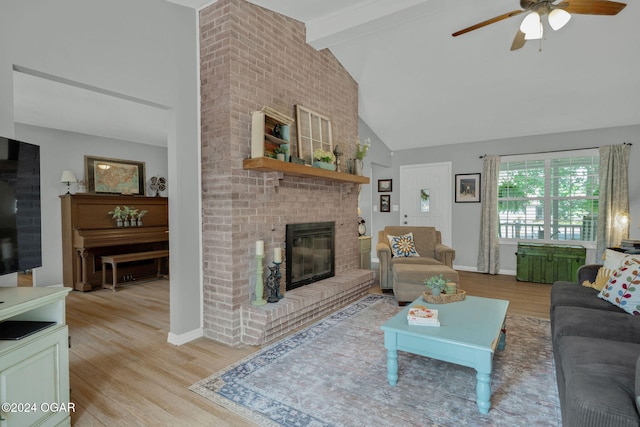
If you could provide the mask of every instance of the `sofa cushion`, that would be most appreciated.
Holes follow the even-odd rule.
[[[439,261],[434,258],[422,257],[393,257],[391,260],[392,267],[398,265],[402,264],[417,265],[445,265]]]
[[[557,307],[566,306],[589,308],[608,311],[618,312],[622,313],[623,310],[601,299],[597,298],[598,291],[594,289],[581,286],[576,283],[560,281],[553,284],[551,292],[551,319],[553,322]]]
[[[627,258],[617,270],[613,272],[609,281],[602,289],[598,295],[598,297],[607,301],[621,308],[627,312],[635,315],[640,314],[640,259],[636,258]]]
[[[640,317],[630,316],[626,313],[620,310],[617,312],[580,307],[560,306],[555,308],[552,326],[552,337],[554,344],[560,337],[567,336],[577,336],[607,339],[614,341],[640,343]]]
[[[444,279],[448,282],[459,283],[459,276],[458,272],[443,264],[403,264],[394,265],[393,272],[393,276],[394,282],[418,284],[422,286],[423,290],[427,290],[427,289],[423,282],[428,278],[442,274]]]
[[[418,257],[420,256],[416,251],[415,245],[412,231],[410,233],[398,236],[387,235],[393,256],[394,257]]]
[[[640,354],[640,344],[618,342],[600,338],[565,336],[560,339],[557,350],[560,354],[565,385],[565,403],[562,413],[564,426],[638,426],[639,418],[635,402],[635,372],[637,359]]]

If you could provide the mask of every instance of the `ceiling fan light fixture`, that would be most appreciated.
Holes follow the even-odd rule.
[[[553,30],[557,31],[563,27],[568,23],[571,18],[571,14],[564,10],[559,8],[556,8],[551,11],[548,16],[549,25],[551,26]]]
[[[543,31],[542,26],[541,26],[539,31],[535,32],[525,33],[525,40],[535,40],[542,39],[543,37]]]
[[[524,18],[520,26],[521,31],[526,34],[531,33],[535,33],[540,31],[541,21],[540,15],[536,12],[531,12]]]

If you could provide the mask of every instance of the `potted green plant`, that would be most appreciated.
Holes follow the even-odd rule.
[[[133,226],[137,226],[139,212],[138,209],[134,208],[135,207],[130,207],[130,212],[129,210],[130,218],[130,225]]]
[[[149,211],[147,210],[142,210],[138,212],[137,217],[137,225],[139,226],[143,226],[142,219],[146,214]]]
[[[113,210],[108,212],[108,214],[112,216],[112,219],[115,219],[117,227],[121,227],[123,226],[122,213],[123,215],[122,209],[118,206],[116,206]]]
[[[371,144],[369,138],[365,139],[365,144],[361,144],[359,140],[357,140],[356,147],[356,156],[354,168],[356,170],[354,171],[356,175],[362,175],[362,162]]]
[[[314,159],[313,166],[329,170],[335,170],[336,166],[332,163],[335,161],[335,155],[330,151],[326,151],[320,148],[315,150],[313,154]]]
[[[423,282],[427,288],[431,288],[432,294],[436,296],[441,294],[446,285],[447,281],[442,273],[438,276],[433,276]]]
[[[122,215],[123,223],[124,227],[129,227],[130,225],[130,221],[132,210],[131,208],[127,206],[123,206],[122,211]]]
[[[276,147],[278,148],[275,148],[274,153],[276,154],[276,158],[281,161],[285,161],[285,157],[287,152],[284,148],[280,147]]]

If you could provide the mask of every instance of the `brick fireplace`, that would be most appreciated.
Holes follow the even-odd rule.
[[[232,345],[265,343],[364,294],[373,281],[373,272],[359,270],[357,221],[358,185],[350,182],[335,182],[322,179],[293,177],[277,172],[244,171],[241,160],[250,157],[251,113],[267,106],[293,117],[295,105],[300,104],[331,118],[333,139],[349,159],[354,157],[358,128],[358,85],[328,50],[317,51],[305,42],[305,26],[299,22],[241,0],[220,0],[200,12],[201,66],[201,96],[203,232],[204,336]],[[259,308],[251,305],[256,283],[255,241],[264,240],[265,264],[272,264],[273,247],[285,248],[285,224],[301,222],[335,222],[335,276],[285,293],[285,299]],[[292,154],[296,154],[296,133],[291,127]]]

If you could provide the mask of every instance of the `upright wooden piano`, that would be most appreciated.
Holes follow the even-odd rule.
[[[164,197],[129,196],[80,193],[61,196],[62,228],[63,278],[64,285],[82,291],[88,291],[102,288],[102,265],[100,256],[168,249],[169,236],[168,221],[168,199]],[[149,211],[143,218],[143,226],[129,227],[117,227],[115,220],[107,213],[117,207],[126,206]],[[159,259],[124,265],[117,270],[120,275],[134,279],[157,276]],[[161,266],[168,274],[168,265]]]

